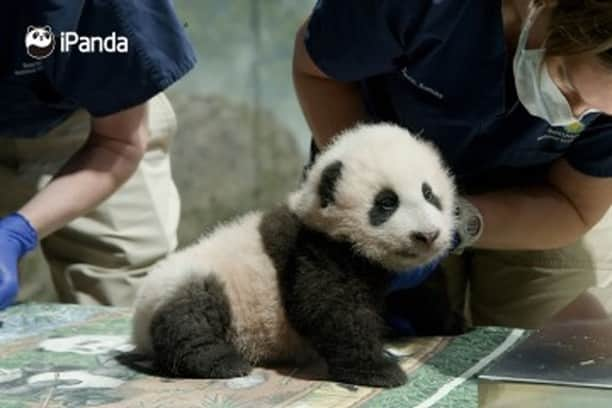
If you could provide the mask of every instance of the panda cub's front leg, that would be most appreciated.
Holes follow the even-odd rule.
[[[396,387],[404,384],[407,380],[406,374],[396,361],[386,356],[383,350],[383,346],[380,336],[381,332],[379,318],[373,310],[366,308],[358,308],[350,310],[337,309],[336,314],[329,316],[329,324],[322,324],[320,334],[314,336],[316,340],[316,348],[326,359],[329,375],[333,380],[346,383],[380,387]]]
[[[320,264],[298,261],[298,271],[290,283],[292,287],[285,301],[285,306],[290,320],[299,333],[308,340],[318,353],[326,360],[330,379],[345,383],[381,387],[396,387],[405,383],[408,377],[396,361],[384,354],[383,341],[384,321],[378,312],[370,288],[362,282],[338,274],[336,268],[329,269]]]

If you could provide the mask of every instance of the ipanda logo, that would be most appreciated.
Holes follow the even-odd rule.
[[[46,58],[54,51],[55,45],[55,37],[49,25],[42,27],[28,26],[25,39],[26,51],[29,56],[38,60]]]
[[[128,39],[124,36],[118,36],[114,31],[108,37],[94,36],[81,36],[75,32],[60,32],[60,52],[65,53],[71,52],[74,46],[82,53],[128,53]],[[51,27],[47,25],[43,27],[28,26],[25,38],[26,51],[29,56],[35,59],[40,60],[48,57],[54,52],[56,37],[53,33]]]

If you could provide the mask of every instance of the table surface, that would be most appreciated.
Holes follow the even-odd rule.
[[[248,377],[224,380],[190,380],[161,378],[150,372],[150,362],[133,355],[129,342],[130,309],[54,304],[22,304],[0,313],[0,406],[4,408],[31,407],[172,407],[227,408],[250,407],[422,407],[477,407],[476,375],[493,357],[509,347],[523,335],[523,331],[500,328],[480,328],[464,335],[451,338],[435,337],[410,339],[387,345],[399,357],[402,366],[409,375],[409,382],[402,387],[389,390],[343,385],[324,380],[324,367],[318,365],[302,368],[255,369]]]

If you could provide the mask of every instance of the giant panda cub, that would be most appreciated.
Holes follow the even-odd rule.
[[[430,261],[449,249],[454,221],[454,184],[437,151],[430,145],[394,124],[361,125],[342,133],[315,160],[301,185],[282,205],[264,212],[252,212],[218,227],[195,244],[170,256],[156,267],[145,280],[137,296],[133,321],[133,339],[138,351],[152,355],[157,367],[168,375],[183,377],[221,378],[247,375],[253,366],[284,361],[302,362],[317,355],[326,361],[330,379],[345,383],[390,387],[403,384],[407,378],[398,363],[385,356],[382,337],[385,329],[382,308],[385,291],[393,275]]]

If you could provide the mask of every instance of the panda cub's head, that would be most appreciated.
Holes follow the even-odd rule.
[[[431,144],[419,139],[403,128],[389,124],[361,125],[341,134],[319,155],[308,172],[301,188],[289,197],[289,206],[307,226],[324,233],[333,238],[350,242],[357,252],[391,270],[398,271],[428,262],[448,249],[451,243],[454,226],[454,201],[455,191],[452,178],[436,150]]]

